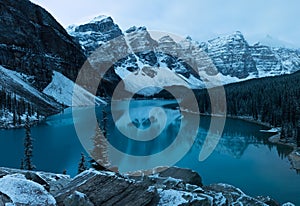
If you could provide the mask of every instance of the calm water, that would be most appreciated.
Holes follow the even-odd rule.
[[[235,119],[227,119],[224,131],[218,145],[212,154],[203,162],[198,162],[198,157],[207,133],[210,122],[210,117],[201,117],[201,121],[197,137],[192,147],[182,159],[176,163],[177,166],[190,168],[197,171],[202,177],[205,184],[220,182],[232,184],[242,189],[244,192],[253,196],[258,195],[269,195],[280,202],[290,201],[300,205],[300,175],[297,175],[295,171],[291,169],[287,156],[291,150],[287,147],[270,144],[267,140],[271,134],[258,131],[266,128],[262,126]],[[122,119],[122,107],[119,108],[119,115],[116,121],[119,126],[127,128],[134,126],[143,129],[147,128],[151,125],[148,114],[153,106],[163,107],[167,115],[166,125],[164,129],[157,138],[146,142],[141,142],[127,138],[116,128],[108,108],[104,109],[108,112],[103,112],[103,108],[97,108],[96,112],[99,122],[103,125],[103,118],[107,133],[107,137],[111,144],[119,150],[128,154],[140,156],[155,154],[169,146],[174,140],[179,129],[181,118],[181,113],[173,106],[171,101],[153,100],[150,101],[142,100],[131,102],[130,117],[132,122],[129,124]],[[74,126],[71,109],[67,109],[64,113],[50,117],[45,123],[32,128],[32,135],[34,139],[34,156],[33,160],[38,170],[41,170],[61,173],[65,168],[71,176],[76,174],[81,151],[86,153],[77,137]],[[23,156],[23,147],[24,129],[17,129],[15,130],[0,130],[0,166],[19,168],[21,159]],[[77,118],[76,121],[84,121]],[[79,110],[85,110],[85,107]]]

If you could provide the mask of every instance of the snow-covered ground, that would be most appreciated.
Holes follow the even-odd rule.
[[[54,98],[58,102],[67,106],[79,106],[106,104],[105,101],[101,100],[100,98],[96,97],[92,94],[81,87],[75,84],[74,82],[63,75],[61,73],[54,71],[52,82],[42,91],[46,94]],[[74,89],[76,89],[76,91],[74,94]]]
[[[139,70],[134,73],[130,72],[124,72],[124,68],[116,69],[116,73],[123,79],[125,85],[125,89],[128,91],[146,96],[150,96],[154,94],[159,93],[164,87],[171,86],[182,86],[189,87],[188,82],[182,78],[178,75],[167,68],[158,68],[144,67],[143,69]]]
[[[15,96],[17,100],[23,99],[26,102],[30,102],[30,103],[34,102],[32,105],[33,107],[39,105],[48,105],[53,107],[53,108],[57,107],[59,109],[60,105],[56,103],[53,99],[42,93],[30,85],[29,81],[32,81],[32,77],[27,75],[22,74],[15,71],[12,71],[0,66],[0,89],[4,88],[7,93],[11,93]],[[12,128],[25,126],[24,125],[27,114],[21,114],[21,124],[19,124],[19,119],[17,116],[17,122],[15,125],[13,122],[13,113],[4,108],[5,109],[0,110],[0,128]],[[35,113],[28,117],[31,123],[44,119],[44,116]]]
[[[106,102],[97,97],[96,97],[81,87],[74,84],[75,83],[60,73],[55,71],[53,75],[52,82],[41,92],[36,89],[31,85],[32,77],[5,68],[0,65],[0,89],[4,87],[6,92],[11,93],[15,95],[17,100],[23,99],[26,102],[30,102],[36,111],[38,111],[41,113],[46,113],[50,111],[50,114],[60,111],[62,107],[61,104],[68,106],[80,106],[106,104]],[[24,126],[26,114],[21,114],[21,124],[19,124],[19,120],[17,116],[17,124],[14,124],[13,120],[14,118],[13,112],[9,111],[5,109],[0,110],[0,128],[11,128],[20,127]],[[39,118],[36,112],[28,118],[31,120],[29,121],[33,123],[38,121],[44,119],[44,115],[39,115]],[[76,91],[74,94],[74,89]]]
[[[279,127],[275,127],[277,128],[272,128],[268,130],[260,130],[260,132],[272,133],[276,133],[281,131],[281,128]]]
[[[30,94],[34,95],[35,98],[37,98],[42,101],[47,103],[50,105],[52,105],[54,101],[33,87],[27,82],[25,81],[29,78],[25,74],[25,76],[15,71],[9,70],[1,66],[0,67],[0,74],[1,78],[0,81],[0,85],[1,87],[5,87],[5,89],[16,94],[17,99],[20,98],[20,94],[18,94],[18,90],[23,90],[19,92],[24,94]],[[27,95],[25,95],[21,97],[25,99]]]
[[[56,201],[53,196],[48,193],[43,186],[32,181],[26,179],[24,175],[20,174],[13,174],[11,175],[7,175],[2,178],[0,178],[0,192],[7,195],[12,201],[12,203],[6,203],[5,205],[15,206],[18,205],[43,205],[54,206],[56,205]]]
[[[27,114],[22,114],[20,118],[21,118],[21,124],[18,123],[18,119],[16,124],[14,124],[13,119],[13,113],[6,110],[0,110],[0,128],[13,128],[22,127],[25,125]],[[34,123],[42,120],[46,117],[42,116],[41,116],[36,113],[35,113],[31,116],[29,116],[29,121],[30,123]]]

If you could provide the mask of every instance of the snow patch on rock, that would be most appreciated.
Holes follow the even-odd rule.
[[[13,204],[18,205],[25,205],[40,206],[45,205],[54,206],[56,205],[56,201],[53,196],[48,193],[44,188],[44,187],[32,181],[28,180],[26,180],[25,176],[20,174],[15,174],[11,175],[7,175],[0,179],[0,191],[10,197],[10,198],[13,202]]]
[[[106,102],[95,96],[80,86],[75,84],[74,82],[63,75],[61,73],[54,71],[52,82],[45,88],[43,92],[48,95],[54,98],[58,102],[67,106],[81,106],[106,104]],[[76,93],[74,93],[75,88],[76,89]]]

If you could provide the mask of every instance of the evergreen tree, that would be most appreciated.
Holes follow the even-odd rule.
[[[16,110],[14,110],[13,115],[13,125],[16,126],[17,122],[17,115]]]
[[[18,124],[21,125],[22,124],[21,115],[22,114],[18,113]]]
[[[79,174],[84,171],[88,169],[86,166],[86,163],[85,156],[82,152],[81,154],[81,158],[78,166],[78,174]]]
[[[31,137],[31,132],[30,127],[29,118],[27,115],[26,119],[25,128],[25,133],[24,150],[24,159],[23,163],[24,165],[24,169],[29,170],[33,170],[35,167],[32,162],[33,152],[33,146],[32,141],[33,141]]]
[[[300,105],[298,104],[297,104],[295,112],[295,118],[297,119],[296,126],[295,136],[297,147],[300,147]]]
[[[23,171],[24,167],[24,161],[25,160],[21,159],[21,162],[20,169],[22,169]]]
[[[300,147],[300,128],[298,128],[297,137],[297,147]]]
[[[105,108],[102,111],[102,125],[101,123],[102,132],[99,126],[96,127],[95,134],[93,138],[93,142],[94,146],[93,150],[91,151],[91,155],[93,159],[90,162],[92,167],[97,170],[105,170],[111,166],[108,156],[107,127],[107,120],[108,122],[107,112]]]
[[[105,131],[101,132],[99,127],[97,127],[95,131],[95,135],[93,138],[94,147],[92,151],[91,150],[91,155],[93,159],[90,162],[92,167],[97,170],[105,170],[110,167],[110,163],[108,159],[107,148],[108,148],[107,144],[108,145],[106,137],[105,138],[106,133]]]

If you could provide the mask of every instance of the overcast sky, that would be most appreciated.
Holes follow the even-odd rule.
[[[31,0],[36,4],[40,5],[46,9],[65,27],[71,24],[76,24],[88,21],[95,16],[102,15],[106,15],[111,16],[118,25],[124,30],[134,25],[139,26],[146,26],[148,30],[156,30],[169,32],[184,36],[188,35],[198,41],[204,41],[225,34],[229,34],[237,30],[241,31],[249,42],[252,43],[263,38],[268,34],[275,38],[293,44],[300,48],[300,28],[299,24],[300,18],[300,0],[172,0],[151,0],[146,1],[142,0],[76,0]]]

